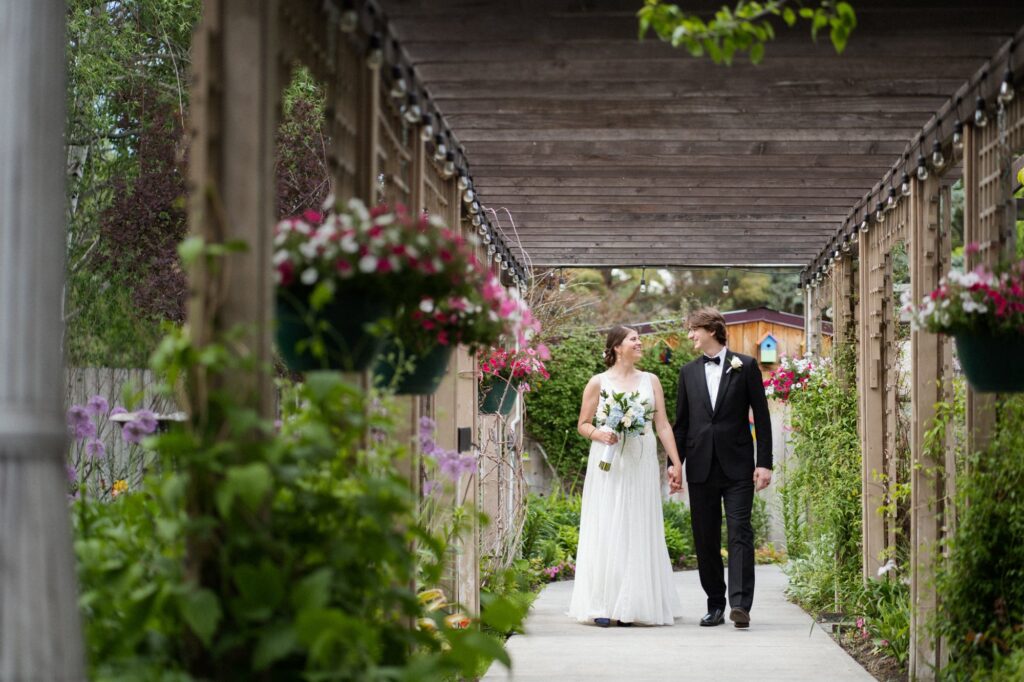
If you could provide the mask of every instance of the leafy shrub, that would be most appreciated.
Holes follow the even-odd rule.
[[[812,375],[805,390],[793,393],[790,399],[795,464],[787,468],[782,494],[788,553],[794,558],[789,569],[793,597],[807,608],[821,608],[830,603],[850,604],[849,597],[859,586],[861,579],[861,456],[857,425],[858,416],[855,391],[839,380],[839,376],[854,377],[852,348],[840,346],[837,350],[836,366],[823,373]]]
[[[863,629],[872,638],[874,646],[881,652],[893,658],[902,665],[907,664],[910,648],[910,593],[908,584],[897,576],[890,572],[884,580],[868,580],[857,600],[856,611],[863,614],[863,620],[858,622]]]
[[[1018,679],[1024,658],[1024,636],[1021,615],[1024,611],[1024,477],[1024,397],[1000,398],[996,432],[985,450],[972,456],[966,474],[958,481],[959,517],[954,534],[948,541],[948,560],[938,567],[936,582],[941,601],[933,627],[949,644],[952,661],[944,673],[948,679]]]
[[[366,396],[335,373],[312,373],[282,404],[286,410],[280,432],[236,404],[234,394],[212,393],[210,407],[223,420],[216,430],[199,421],[146,442],[160,454],[168,473],[163,479],[149,478],[142,493],[122,495],[109,506],[91,497],[78,512],[77,545],[92,679],[305,679],[315,677],[354,681],[385,670],[391,679],[426,680],[472,675],[488,661],[509,659],[498,642],[474,627],[465,628],[466,617],[432,609],[418,600],[416,584],[427,588],[441,583],[446,546],[441,538],[422,525],[415,496],[397,468],[407,452],[392,437],[392,420],[378,408],[371,410]],[[183,337],[170,336],[158,352],[159,373],[170,380],[191,368],[200,355]],[[517,627],[526,611],[513,599],[489,596],[482,623],[501,632]],[[215,345],[203,349],[207,367],[239,368],[245,361]]]

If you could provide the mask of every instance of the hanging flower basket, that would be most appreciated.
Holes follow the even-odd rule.
[[[971,385],[977,392],[988,392],[1003,393],[1024,391],[1024,335],[1001,335],[960,333],[955,336],[957,352],[963,372]]]
[[[1024,392],[1024,269],[1024,260],[1002,264],[991,270],[982,265],[969,272],[951,271],[940,281],[939,286],[916,305],[908,301],[906,308],[915,328],[954,336],[963,371],[972,387],[979,392]],[[965,254],[978,252],[978,245],[973,243],[965,245]]]
[[[437,345],[419,356],[405,353],[401,347],[389,340],[373,368],[374,383],[380,386],[393,388],[397,395],[430,395],[436,392],[447,371],[452,350],[451,346]],[[412,364],[411,371],[408,365]]]
[[[383,294],[346,297],[341,293],[317,311],[309,305],[313,287],[298,286],[278,290],[276,301],[277,327],[277,344],[283,360],[292,371],[301,372],[322,369],[346,371],[363,371],[370,367],[383,347],[383,338],[373,332],[372,326],[393,313],[392,302]]]
[[[482,398],[480,403],[479,412],[485,414],[499,414],[505,416],[511,413],[515,406],[519,391],[519,384],[512,384],[503,379],[495,379],[489,386],[481,387]]]

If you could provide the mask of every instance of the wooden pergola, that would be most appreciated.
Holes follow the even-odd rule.
[[[859,23],[843,56],[838,55],[824,36],[814,45],[803,28],[780,31],[761,65],[719,66],[652,38],[637,41],[637,0],[522,0],[515,2],[480,2],[476,0],[383,0],[387,29],[400,39],[404,64],[410,64],[464,146],[474,182],[485,205],[510,209],[524,247],[535,266],[605,266],[806,265],[839,227],[852,205],[884,174],[912,137],[958,86],[1001,46],[1021,22],[1020,3],[1006,0],[985,3],[984,11],[962,2],[899,3],[871,0],[854,3]],[[681,3],[689,12],[721,8],[716,0]]]
[[[241,324],[252,330],[241,342],[257,360],[270,360],[272,327],[271,230],[274,223],[274,143],[282,87],[292,66],[302,62],[326,87],[331,166],[336,196],[402,202],[443,216],[466,232],[481,232],[515,263],[505,276],[509,284],[532,267],[629,266],[806,266],[810,310],[820,310],[831,291],[839,329],[859,330],[862,422],[872,424],[886,403],[884,255],[901,233],[910,247],[914,294],[927,290],[944,266],[942,180],[914,181],[910,199],[868,232],[857,232],[858,249],[832,256],[861,199],[878,185],[933,115],[990,58],[994,67],[1022,20],[1019,2],[932,2],[894,7],[884,0],[857,1],[859,25],[844,56],[794,30],[770,45],[763,66],[715,67],[652,40],[636,42],[636,0],[523,0],[508,3],[473,0],[304,0],[207,0],[194,43],[190,167],[191,229],[211,243],[245,240],[250,250],[226,257],[227,267],[192,280],[191,332],[199,344]],[[13,0],[0,10],[0,52],[0,81],[31,97],[8,97],[0,106],[0,263],[0,357],[0,607],[0,679],[80,679],[82,667],[63,485],[59,321],[63,233],[59,205],[63,176],[60,144],[64,7],[60,0]],[[1003,167],[993,127],[968,135],[963,161],[971,236],[989,245],[982,257],[992,259],[1005,244],[1005,187],[993,181]],[[916,493],[913,674],[928,678],[943,655],[921,626],[936,599],[926,582],[946,482],[915,473]],[[475,360],[462,351],[437,396],[406,401],[410,440],[419,414],[439,419],[438,443],[454,448],[456,427],[489,428],[476,411]],[[938,391],[935,379],[948,369],[948,350],[939,339],[914,337],[914,457]],[[866,571],[885,532],[872,519],[871,468],[885,467],[878,432],[864,426]],[[455,597],[472,607],[476,599],[479,529],[472,530],[457,561]],[[273,395],[268,376],[255,372],[232,377],[238,397],[270,415]],[[1021,149],[1024,107],[1019,96],[1006,115],[1014,148]],[[986,399],[970,396],[972,434],[984,440]],[[487,503],[484,482],[466,489],[467,503]],[[417,104],[442,139],[420,136],[426,120],[408,110]],[[480,212],[462,189],[471,178]],[[860,307],[845,306],[858,286]],[[408,89],[391,96],[399,78]]]

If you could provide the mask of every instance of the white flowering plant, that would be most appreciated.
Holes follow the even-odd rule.
[[[951,270],[940,282],[938,287],[916,304],[904,295],[904,311],[909,313],[913,328],[953,335],[961,333],[990,334],[995,336],[1024,334],[1024,260],[1013,263],[1003,265],[991,270],[982,265],[969,272]],[[968,244],[965,248],[966,253],[977,251],[977,244]]]
[[[640,397],[639,390],[631,393],[619,392],[610,392],[602,390],[597,410],[593,422],[597,429],[614,433],[619,437],[619,451],[623,445],[626,438],[643,435],[646,425],[653,420],[653,406],[646,400]],[[603,471],[609,471],[614,460],[616,445],[607,445],[601,457],[599,468]]]
[[[795,392],[806,390],[812,382],[827,382],[829,376],[831,361],[826,357],[817,358],[809,353],[800,358],[782,356],[776,368],[763,383],[767,397],[782,402],[788,402]]]
[[[310,288],[323,284],[335,291],[382,294],[393,299],[409,298],[413,293],[433,297],[448,295],[467,295],[477,284],[472,276],[483,268],[473,253],[473,244],[445,227],[439,219],[423,215],[413,216],[401,205],[390,208],[382,205],[369,210],[358,198],[341,207],[328,198],[324,212],[308,210],[301,215],[281,220],[275,228],[273,264],[276,285],[281,289]]]

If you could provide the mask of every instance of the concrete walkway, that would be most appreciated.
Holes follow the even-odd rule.
[[[519,682],[544,682],[614,680],[625,682],[736,680],[745,682],[815,680],[870,682],[873,678],[816,625],[802,609],[787,601],[783,593],[787,579],[777,566],[758,566],[751,628],[737,631],[728,620],[721,627],[699,628],[698,621],[705,612],[705,598],[696,571],[675,572],[676,586],[687,614],[672,627],[601,628],[579,624],[565,616],[572,588],[572,581],[552,583],[545,588],[535,602],[526,623],[526,635],[515,635],[507,641],[513,664],[511,675],[500,663],[492,666],[483,680],[515,680]]]

